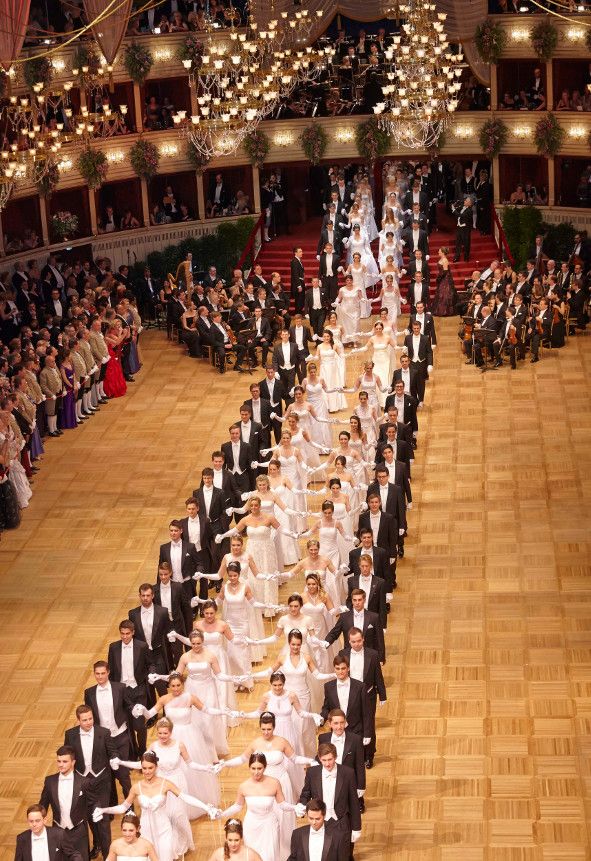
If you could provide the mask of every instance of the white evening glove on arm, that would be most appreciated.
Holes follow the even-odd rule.
[[[312,673],[314,678],[320,681],[328,681],[332,680],[336,678],[336,673],[322,673],[316,668]]]
[[[231,767],[229,768],[238,767],[247,763],[248,759],[244,754],[223,761],[223,767]]]
[[[313,758],[293,754],[291,757],[288,757],[289,761],[297,765],[304,765],[311,766],[318,765],[318,761]]]
[[[302,710],[301,709],[300,714],[301,717],[310,718],[312,719],[317,727],[321,727],[325,721],[320,714],[310,712]]]
[[[306,811],[306,809],[305,805],[301,803],[297,803],[294,808],[294,812],[296,816],[296,817],[301,818],[305,815]]]
[[[360,839],[361,835],[361,830],[357,831],[352,831],[351,834],[351,843],[355,843]]]
[[[125,813],[131,806],[125,803],[122,803],[118,805],[103,808],[99,807],[95,808],[92,815],[93,822],[100,822],[102,819],[104,814],[116,815]]]
[[[225,537],[227,538],[239,535],[237,528],[233,528],[222,534],[216,534],[214,540],[216,544],[221,544]]]
[[[168,674],[165,675],[153,673],[149,673],[148,676],[148,680],[149,684],[154,685],[156,681],[162,680],[168,682],[169,678]]]
[[[141,765],[140,761],[134,761],[122,760],[116,757],[110,762],[116,762],[118,766],[123,766],[127,768],[137,770],[141,769]]]
[[[242,806],[236,803],[234,803],[228,808],[221,812],[220,818],[224,818],[232,816],[239,813],[242,809]]]
[[[210,804],[206,804],[193,796],[185,792],[181,792],[178,797],[189,806],[196,807],[208,813],[209,818],[213,820],[217,819],[220,813],[219,809]]]
[[[148,710],[141,704],[135,704],[132,709],[132,716],[138,718],[144,716],[147,720],[153,717],[157,714],[159,710],[157,706],[154,706],[152,709]]]
[[[256,639],[246,638],[248,644],[253,645],[263,645],[272,644],[276,643],[278,639],[277,635],[274,634],[262,639]]]

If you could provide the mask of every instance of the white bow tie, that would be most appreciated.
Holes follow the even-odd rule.
[[[336,770],[331,772],[327,771],[323,769],[323,778],[331,779],[335,779],[336,777]]]

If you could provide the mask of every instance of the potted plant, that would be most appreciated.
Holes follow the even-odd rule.
[[[535,26],[532,31],[531,37],[533,49],[539,58],[546,62],[551,59],[556,49],[558,42],[558,29],[547,21],[542,21]]]
[[[376,159],[387,154],[390,148],[390,135],[384,130],[379,127],[378,120],[374,117],[371,118],[357,126],[355,132],[356,144],[359,155],[373,165]]]
[[[270,140],[263,130],[257,129],[246,135],[242,144],[243,148],[251,163],[260,169],[262,167],[270,149]]]
[[[102,185],[106,178],[108,170],[108,161],[104,153],[100,150],[86,147],[80,155],[77,161],[77,167],[79,172],[88,185],[90,189],[97,189]]]
[[[23,75],[24,81],[27,87],[32,90],[35,85],[39,83],[43,84],[43,88],[47,87],[51,80],[53,73],[53,67],[51,61],[46,57],[39,57],[24,61],[23,66]]]
[[[486,63],[497,64],[504,50],[507,40],[507,33],[499,24],[486,19],[483,23],[477,26],[474,39],[477,51],[481,58]]]
[[[563,145],[566,134],[565,130],[559,123],[554,114],[549,113],[536,124],[534,135],[534,140],[538,153],[547,157],[552,157],[558,154]]]
[[[57,241],[66,241],[74,235],[78,229],[79,221],[77,216],[68,211],[59,211],[51,217],[51,224],[53,233]]]
[[[136,42],[132,42],[125,48],[123,60],[125,67],[131,79],[140,86],[144,83],[153,65],[154,61],[153,55],[145,45]]]
[[[312,165],[318,165],[325,153],[328,143],[328,138],[326,132],[319,124],[314,122],[303,131],[299,137],[300,144],[305,155]]]
[[[480,130],[479,135],[479,143],[483,152],[489,160],[499,155],[500,152],[507,141],[508,135],[508,128],[502,120],[495,119],[486,121]]]
[[[141,137],[130,150],[129,157],[132,168],[138,177],[143,178],[149,183],[153,177],[157,174],[160,160],[160,155],[157,146]]]
[[[44,198],[49,199],[59,182],[60,174],[58,166],[54,161],[39,160],[35,162],[33,172],[33,181],[40,196]]]

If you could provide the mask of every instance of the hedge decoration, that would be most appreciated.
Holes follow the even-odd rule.
[[[264,131],[257,129],[246,135],[243,141],[242,146],[252,165],[256,166],[260,169],[263,165],[270,150],[271,145],[269,138]]]
[[[123,60],[126,69],[131,79],[140,86],[144,83],[153,65],[154,61],[153,55],[146,46],[135,42],[133,42],[125,48]]]
[[[494,23],[490,19],[486,19],[482,24],[478,25],[475,32],[475,42],[476,48],[482,60],[486,63],[497,64],[505,48],[507,41],[507,33],[498,23]]]
[[[372,117],[357,126],[355,132],[356,144],[359,155],[372,165],[378,158],[387,154],[390,148],[390,136],[387,132],[380,128],[376,117]]]
[[[53,71],[53,67],[51,61],[46,57],[40,57],[26,60],[23,66],[23,74],[24,82],[31,91],[35,85],[39,83],[43,84],[43,88],[47,87],[52,79]]]
[[[479,143],[481,148],[488,160],[498,156],[508,139],[508,126],[501,120],[496,119],[494,120],[487,120],[482,127],[479,133]]]
[[[77,167],[79,172],[88,185],[90,189],[97,189],[102,185],[106,178],[108,170],[108,161],[105,154],[101,150],[88,147],[81,152],[77,162]]]
[[[558,29],[546,21],[542,21],[533,28],[531,36],[533,48],[539,59],[546,62],[551,59],[556,49],[558,42]]]
[[[538,154],[548,157],[552,157],[558,154],[563,145],[566,134],[565,130],[559,123],[554,114],[548,113],[546,117],[542,118],[536,125],[534,135],[534,140]]]
[[[299,141],[306,158],[310,161],[312,165],[318,165],[324,156],[328,143],[328,138],[326,133],[322,127],[317,123],[313,123],[300,134]]]
[[[153,177],[157,174],[160,160],[160,154],[156,146],[142,137],[132,146],[129,155],[131,166],[137,176],[149,183]]]

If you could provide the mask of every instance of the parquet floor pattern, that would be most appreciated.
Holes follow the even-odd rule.
[[[421,861],[583,861],[591,856],[591,590],[589,547],[591,419],[591,337],[577,337],[564,350],[545,353],[540,364],[482,375],[459,358],[456,320],[438,321],[439,339],[435,370],[421,417],[419,447],[413,473],[414,510],[387,634],[388,706],[379,712],[379,754],[368,778],[368,809],[355,857]],[[54,770],[54,752],[91,677],[91,665],[117,635],[117,624],[135,604],[138,583],[154,580],[158,545],[167,538],[167,521],[184,513],[183,503],[234,417],[251,380],[246,376],[213,374],[207,364],[185,358],[160,332],[143,335],[144,368],[127,398],[109,403],[89,424],[60,441],[51,441],[20,529],[3,535],[0,545],[0,861],[12,858],[14,834],[24,827],[24,807],[37,799],[44,775]],[[197,823],[195,861],[204,861],[221,841],[220,823]],[[222,773],[223,803],[230,804],[245,770],[236,769]],[[240,752],[255,726],[251,721],[231,732],[231,753]],[[240,695],[241,703],[254,706],[259,699]]]

